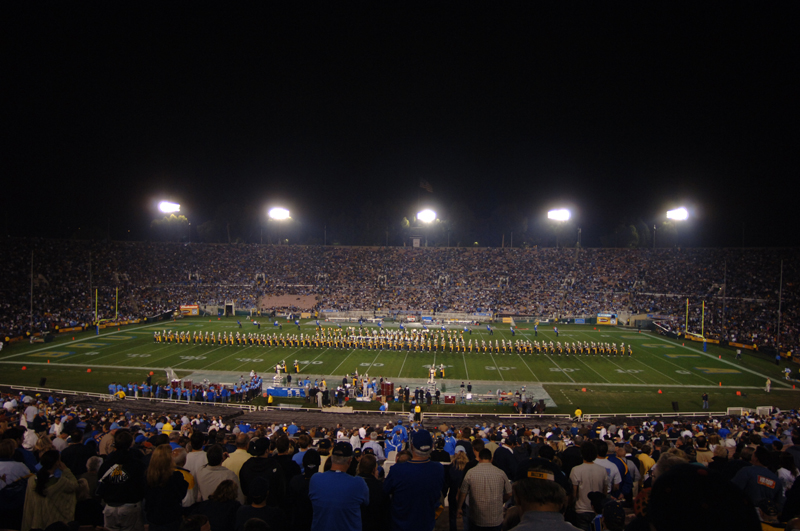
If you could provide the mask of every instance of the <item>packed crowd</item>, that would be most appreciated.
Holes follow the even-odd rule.
[[[796,411],[686,422],[651,419],[637,425],[609,422],[454,426],[403,422],[324,427],[271,423],[252,425],[237,417],[226,419],[199,414],[139,415],[120,410],[101,410],[67,405],[58,397],[3,394],[0,422],[0,522],[7,529],[67,529],[67,525],[99,525],[111,530],[195,530],[366,530],[431,531],[440,515],[453,531],[463,518],[463,529],[567,530],[713,529],[800,529],[800,416]]]
[[[93,322],[94,316],[94,291],[98,292],[100,318],[114,317],[118,305],[121,318],[148,316],[175,309],[180,304],[220,305],[233,300],[237,309],[286,310],[371,310],[387,313],[407,311],[444,312],[487,312],[543,318],[591,317],[600,312],[650,313],[676,317],[676,326],[683,322],[687,297],[690,301],[690,331],[700,331],[701,303],[706,302],[705,329],[714,337],[745,343],[774,346],[781,293],[781,334],[784,350],[794,349],[798,338],[798,252],[790,249],[535,249],[459,248],[417,249],[401,247],[323,247],[33,240],[6,240],[7,277],[0,289],[0,335],[13,337],[29,331]],[[268,308],[265,302],[274,296],[289,295],[315,296],[313,307]],[[34,314],[30,315],[32,285]]]

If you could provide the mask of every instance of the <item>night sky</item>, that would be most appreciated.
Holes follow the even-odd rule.
[[[2,7],[3,233],[13,236],[76,237],[81,231],[122,239],[149,239],[156,199],[178,200],[194,229],[232,209],[263,219],[267,206],[281,204],[293,210],[295,241],[317,242],[326,227],[331,239],[349,243],[341,228],[372,216],[387,226],[429,204],[444,218],[472,217],[471,231],[486,245],[501,246],[501,235],[540,223],[550,206],[572,207],[584,246],[600,246],[619,224],[659,222],[667,208],[686,205],[693,217],[679,229],[683,246],[797,246],[800,239],[795,217],[798,146],[798,19],[791,3],[720,3],[717,9],[650,3],[499,2],[427,3],[389,2],[271,3],[261,10],[221,3],[142,4],[138,3],[6,2]],[[251,227],[240,230],[245,241],[260,241]],[[419,188],[420,178],[430,183],[433,194]]]

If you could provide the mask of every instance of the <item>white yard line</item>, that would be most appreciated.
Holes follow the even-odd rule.
[[[532,374],[535,379],[536,377],[537,382],[541,382],[540,381],[536,375],[525,361],[521,354],[517,353],[518,356],[523,363],[528,368],[530,373]]]
[[[504,381],[504,378],[495,359],[494,358],[493,354],[490,353],[491,358],[492,356],[493,364],[494,362],[498,374],[501,378],[501,381]]]
[[[745,371],[763,378],[766,380],[768,378],[773,380],[773,384],[778,384],[788,388],[789,384],[783,382],[777,379],[773,379],[766,375],[742,366],[733,362],[724,359],[714,358],[713,355],[706,353],[701,350],[688,347],[682,344],[679,348],[698,354],[718,362],[724,363],[733,367],[739,370]],[[669,341],[657,336],[652,336],[652,338],[669,344],[673,344]]]

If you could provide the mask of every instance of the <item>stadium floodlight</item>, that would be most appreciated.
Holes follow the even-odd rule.
[[[436,218],[436,212],[430,209],[426,209],[421,211],[417,215],[417,219],[425,223],[429,223],[433,222]]]
[[[688,211],[684,207],[668,211],[666,215],[667,219],[680,220],[684,220],[688,219]]]
[[[548,218],[557,221],[567,221],[570,219],[571,215],[570,211],[566,209],[559,209],[555,210],[548,211]]]
[[[180,206],[179,204],[166,201],[159,202],[159,210],[164,213],[172,213],[180,211]]]
[[[290,218],[290,213],[286,208],[277,207],[269,210],[268,214],[271,219],[276,220],[285,220]]]

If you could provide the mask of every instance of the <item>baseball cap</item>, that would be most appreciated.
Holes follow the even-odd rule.
[[[412,435],[412,444],[414,448],[422,452],[426,452],[431,450],[433,445],[433,441],[430,433],[426,430],[420,430]]]
[[[319,453],[313,449],[309,449],[304,453],[302,462],[304,468],[307,472],[310,470],[317,471],[321,463],[321,459]]]
[[[353,456],[353,449],[351,444],[348,442],[341,441],[343,442],[338,442],[333,446],[332,455],[342,457],[349,457]]]
[[[331,441],[328,439],[322,439],[318,442],[317,447],[320,449],[330,449],[332,445]]]
[[[261,456],[270,449],[270,442],[268,438],[264,437],[259,438],[255,439],[251,442],[251,449],[250,454],[256,456]]]
[[[356,457],[360,457],[362,453],[362,450],[359,448],[353,450],[353,456]]]
[[[366,455],[375,455],[375,452],[373,448],[370,447],[368,448],[363,449],[363,454]]]

